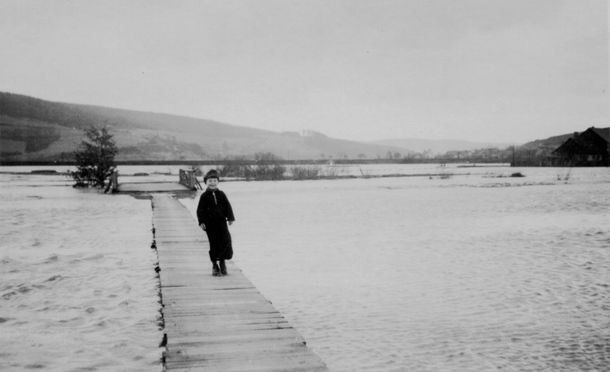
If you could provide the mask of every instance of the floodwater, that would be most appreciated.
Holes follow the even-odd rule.
[[[220,185],[232,202],[237,221],[232,227],[236,264],[287,319],[293,324],[332,371],[607,371],[610,362],[610,169],[606,168],[463,168],[428,165],[376,166],[330,168],[339,175],[403,174],[407,177],[271,182],[224,182]],[[0,173],[0,239],[0,371],[36,369],[64,371],[160,371],[157,282],[153,268],[156,257],[150,247],[151,210],[149,201],[72,189],[64,177]],[[177,178],[174,169],[146,177],[130,177],[132,173],[154,169],[119,167],[123,178],[140,181]],[[182,199],[193,214],[197,199]],[[526,177],[508,177],[518,171]]]
[[[104,195],[94,191],[73,189],[65,176],[47,176],[0,174],[0,277],[0,371],[42,370],[47,371],[161,371],[161,349],[157,347],[163,337],[156,320],[159,315],[158,282],[154,270],[157,255],[150,249],[152,218],[150,202],[121,195]]]
[[[457,176],[378,178],[324,181],[220,183],[233,205],[237,220],[232,229],[236,263],[272,303],[283,313],[333,371],[608,371],[610,360],[610,177],[609,169],[492,168],[477,170],[478,174]],[[517,170],[526,176],[522,178],[506,177]],[[193,212],[195,200],[182,200]]]

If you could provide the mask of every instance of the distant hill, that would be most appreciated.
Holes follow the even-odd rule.
[[[293,132],[282,133],[226,124],[211,120],[156,113],[134,111],[104,107],[47,101],[27,96],[0,92],[0,161],[64,161],[72,159],[72,153],[83,139],[83,130],[91,126],[108,126],[113,134],[119,148],[118,160],[128,161],[157,160],[217,160],[232,156],[244,156],[249,157],[258,152],[270,152],[285,159],[360,158],[374,158],[383,157],[389,151],[395,152],[401,149],[386,145],[362,143],[331,138],[319,133],[309,131],[301,133]]]
[[[551,149],[551,151],[555,149],[565,142],[566,140],[574,135],[574,133],[565,134],[551,137],[544,139],[539,139],[532,141],[526,143],[520,146],[520,149],[525,150],[530,150]],[[587,128],[583,128],[582,131],[583,131]]]
[[[372,144],[398,147],[413,152],[420,152],[429,151],[433,154],[443,154],[449,151],[462,151],[486,148],[497,148],[502,149],[512,145],[513,144],[507,143],[473,142],[474,141],[454,140],[434,140],[411,138],[405,138],[403,139],[389,139],[371,142]]]
[[[538,156],[547,156],[577,132],[572,133],[563,134],[543,139],[537,139],[520,145],[508,143],[493,143],[455,140],[437,140],[415,139],[411,138],[403,139],[391,139],[372,142],[373,144],[392,146],[415,152],[422,152],[428,150],[434,154],[443,154],[449,151],[466,151],[490,148],[496,148],[502,150],[514,145],[517,151],[534,153]],[[608,132],[609,128],[598,128],[602,131]],[[587,127],[579,128],[581,132],[587,129]]]
[[[405,155],[429,150],[433,154],[443,154],[449,151],[466,151],[492,147],[502,149],[512,145],[507,143],[489,143],[451,140],[445,141],[414,139],[392,139],[366,143],[330,138],[321,133],[310,131],[281,133],[227,124],[211,120],[172,115],[49,101],[22,95],[0,92],[0,162],[40,161],[73,161],[73,154],[84,137],[83,130],[91,126],[109,126],[119,148],[118,161],[152,161],[217,160],[238,156],[253,158],[255,153],[269,152],[288,160],[309,159],[370,159],[385,158],[388,153]],[[544,158],[574,134],[570,133],[529,142],[515,148],[528,157]]]

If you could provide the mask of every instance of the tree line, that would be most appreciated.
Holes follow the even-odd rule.
[[[438,163],[509,163],[515,166],[534,166],[549,165],[552,148],[542,147],[533,149],[510,147],[505,149],[489,148],[464,151],[450,151],[443,154],[435,155],[428,151],[403,155],[397,152],[387,152],[386,158],[368,159],[359,158],[355,159],[336,159],[336,163],[373,163],[378,162],[411,163],[433,162]],[[287,178],[298,179],[335,178],[336,174],[322,174],[320,166],[315,166],[316,161],[302,161],[303,165],[293,161],[287,161],[269,152],[259,152],[250,157],[242,156],[228,157],[218,163],[224,164],[218,169],[224,177],[235,177],[250,180],[279,180]],[[77,169],[69,173],[76,182],[75,186],[86,187],[103,187],[116,168],[115,158],[118,152],[118,148],[109,129],[105,127],[99,128],[93,126],[85,130],[85,138],[73,154]]]

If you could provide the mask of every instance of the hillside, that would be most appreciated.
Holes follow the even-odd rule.
[[[7,163],[28,161],[32,162],[71,161],[73,153],[83,139],[83,130],[91,126],[109,126],[119,147],[118,161],[146,161],[219,160],[237,156],[253,158],[255,153],[269,152],[288,160],[311,159],[371,159],[384,158],[388,152],[406,154],[427,151],[440,154],[453,150],[465,151],[491,147],[505,149],[509,144],[460,141],[444,141],[400,139],[364,143],[331,138],[319,133],[310,131],[281,133],[222,123],[216,121],[172,115],[67,103],[52,102],[21,95],[0,92],[0,162]],[[526,157],[544,158],[574,133],[570,133],[529,142],[515,148]]]
[[[462,151],[486,148],[505,148],[512,145],[508,143],[498,143],[478,142],[459,140],[434,140],[411,138],[406,138],[402,139],[389,139],[372,142],[373,144],[397,147],[399,147],[412,152],[420,152],[429,151],[434,154],[442,154],[451,151]]]
[[[512,148],[513,144],[505,143],[490,143],[454,140],[436,140],[414,139],[390,139],[373,142],[377,144],[400,147],[406,150],[417,152],[429,151],[433,154],[442,154],[455,151],[470,151],[491,148],[502,150],[506,152],[509,147]],[[574,135],[574,133],[569,133],[542,139],[538,139],[519,145],[515,145],[515,151],[521,154],[525,157],[535,157],[538,159],[543,159],[551,155],[551,153],[568,139]],[[609,128],[599,128],[608,132]],[[583,126],[580,131],[587,130]]]
[[[529,150],[550,149],[551,151],[555,149],[565,142],[569,138],[575,134],[570,133],[551,137],[544,139],[539,139],[532,141],[526,143],[521,146],[520,145],[520,149],[525,150]],[[586,128],[581,129],[585,130]]]
[[[41,99],[15,94],[0,92],[0,161],[64,161],[72,159],[72,153],[83,139],[83,129],[93,126],[106,126],[110,128],[119,147],[118,161],[163,160],[214,160],[237,156],[251,157],[256,152],[270,152],[286,159],[354,158],[375,158],[383,156],[389,151],[401,150],[391,146],[362,143],[331,138],[319,133],[309,132],[302,134],[294,132],[281,133],[222,123],[210,120],[156,113],[134,111],[95,106],[46,101]]]

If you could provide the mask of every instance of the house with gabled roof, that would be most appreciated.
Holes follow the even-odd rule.
[[[576,132],[560,146],[552,152],[552,164],[558,166],[610,166],[610,128],[599,128],[591,127],[580,133]]]

